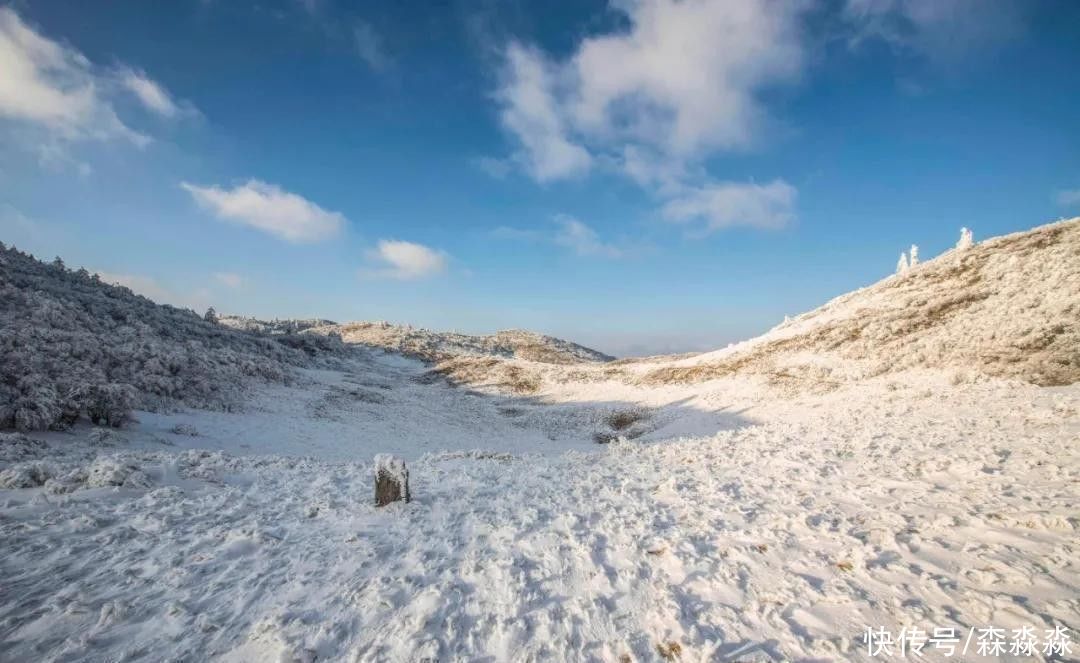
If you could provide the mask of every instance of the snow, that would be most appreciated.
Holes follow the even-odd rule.
[[[961,250],[951,250],[933,259],[911,265],[907,272],[836,298],[817,309],[790,319],[763,335],[725,349],[668,361],[659,366],[646,361],[621,367],[637,376],[658,381],[686,379],[699,380],[732,372],[800,375],[805,367],[812,372],[824,366],[836,371],[830,379],[848,380],[914,368],[950,368],[976,376],[1015,377],[1042,385],[1070,384],[1080,378],[1080,327],[1076,323],[1080,292],[1080,217],[988,240]],[[800,359],[813,357],[813,367]]]
[[[766,358],[773,372],[733,371],[701,382],[634,379],[660,368],[693,368],[715,357],[560,365],[510,357],[498,361],[536,374],[534,391],[511,394],[496,381],[454,385],[417,360],[359,344],[330,364],[291,365],[289,382],[253,381],[233,411],[185,409],[134,412],[136,420],[119,429],[91,427],[84,419],[61,432],[0,433],[0,660],[443,661],[486,660],[647,661],[872,660],[861,638],[867,628],[1034,627],[1036,631],[1080,625],[1080,384],[1042,387],[1013,375],[983,375],[979,363],[956,353],[942,366],[898,359],[887,372],[868,374],[863,356],[798,347]],[[1043,282],[1020,286],[1036,273],[1006,242],[988,240],[964,250],[964,260],[985,260],[997,280],[997,316],[1026,314],[1031,329],[1075,310],[1078,289],[1045,294],[1069,281],[1076,265],[1041,262]],[[956,264],[952,254],[788,322],[772,338],[792,338],[818,327],[901,306],[890,298],[944,297],[953,281],[930,278]],[[397,471],[407,466],[412,501],[374,507],[373,475],[391,454]],[[947,330],[925,327],[899,348],[902,353],[996,320],[987,306]],[[997,321],[1003,341],[1027,337],[1022,319]],[[766,338],[722,352],[737,353],[769,343]],[[780,371],[800,371],[796,381],[780,378]]]
[[[503,330],[490,335],[470,335],[453,332],[440,332],[404,325],[381,322],[353,322],[342,324],[331,323],[308,328],[313,334],[338,336],[347,343],[383,349],[431,361],[438,361],[453,357],[469,356],[476,357],[511,357],[546,363],[565,364],[610,361],[612,357],[569,341],[522,330]]]
[[[558,419],[565,428],[545,454],[525,451],[526,444],[463,453],[464,429],[443,438],[438,452],[414,441],[409,469],[413,500],[377,511],[371,503],[373,457],[386,448],[372,436],[357,435],[355,444],[279,436],[273,454],[257,448],[218,452],[211,422],[196,416],[200,437],[177,434],[162,445],[163,432],[144,421],[110,446],[92,446],[80,430],[45,435],[49,447],[24,445],[9,468],[49,462],[54,475],[86,479],[0,491],[0,534],[5,542],[0,642],[10,658],[162,660],[196,651],[225,660],[456,660],[461,659],[656,660],[658,646],[679,643],[684,660],[812,658],[868,660],[859,648],[864,626],[931,626],[1076,624],[1080,613],[1076,515],[1080,497],[1080,390],[995,381],[954,385],[947,375],[930,371],[883,377],[824,393],[777,400],[767,387],[738,379],[696,388],[574,384],[547,394],[548,406],[495,396],[470,397],[487,406],[579,410],[601,396],[637,405],[664,423],[639,439],[596,446],[577,416]],[[460,388],[412,382],[406,372],[391,384],[425,389],[430,410],[457,408]],[[222,416],[253,424],[267,413],[254,411]],[[503,434],[528,436],[528,429],[506,427]]]

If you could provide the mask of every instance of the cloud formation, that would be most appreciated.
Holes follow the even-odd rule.
[[[150,78],[143,72],[132,69],[125,69],[120,72],[118,77],[122,86],[134,95],[145,108],[163,117],[171,119],[192,111],[191,106],[181,107],[161,85]]]
[[[120,119],[116,109],[116,99],[124,89],[135,94],[142,104],[159,114],[172,117],[182,109],[163,87],[143,73],[126,67],[110,70],[95,67],[81,52],[50,39],[26,24],[13,9],[0,7],[0,109],[0,118],[43,129],[51,140],[124,140],[142,148],[151,141],[150,136],[131,128]]]
[[[796,189],[781,179],[763,186],[748,182],[715,181],[702,166],[713,155],[752,147],[771,123],[763,101],[766,91],[799,81],[807,63],[808,42],[823,17],[854,45],[868,39],[883,39],[899,48],[943,59],[1009,38],[1022,23],[1021,3],[1014,0],[847,0],[828,6],[781,0],[624,0],[611,3],[624,20],[618,28],[583,38],[567,56],[557,57],[514,40],[505,45],[495,98],[499,105],[501,124],[517,145],[512,158],[533,180],[543,183],[580,177],[599,166],[621,172],[659,199],[663,216],[673,221],[702,220],[707,231],[738,225],[778,229],[795,218]]]
[[[707,232],[738,224],[765,228],[779,228],[794,217],[795,189],[780,179],[763,187],[752,183],[718,182],[708,177],[700,163],[716,152],[744,149],[754,144],[769,121],[760,96],[767,89],[799,79],[806,59],[800,22],[805,4],[765,0],[718,2],[711,0],[636,0],[614,4],[626,20],[626,28],[584,39],[568,57],[558,59],[515,41],[506,45],[496,96],[502,125],[518,144],[512,159],[531,177],[541,183],[581,176],[600,164],[631,179],[660,200],[663,216],[678,223],[700,219]],[[588,232],[569,223],[562,229],[560,244],[611,256],[613,247],[590,242]]]
[[[374,72],[381,72],[387,69],[392,62],[386,51],[381,37],[370,24],[363,21],[357,21],[353,28],[353,39],[358,55]]]
[[[842,11],[843,17],[853,31],[851,41],[854,46],[867,39],[882,39],[898,48],[910,50],[936,60],[947,60],[991,46],[1011,38],[1023,29],[1025,7],[1016,0],[995,0],[991,2],[980,0],[845,0]]]
[[[436,275],[445,272],[447,265],[447,259],[444,253],[430,248],[421,244],[398,240],[380,240],[375,250],[369,252],[368,257],[373,266],[360,272],[363,276],[399,280],[416,280]]]
[[[592,156],[585,148],[569,139],[571,124],[563,100],[558,97],[555,87],[558,74],[542,53],[512,42],[505,53],[506,62],[497,96],[502,106],[501,122],[520,142],[523,149],[515,157],[533,178],[541,183],[574,176],[588,171],[592,163]]]
[[[718,182],[685,191],[669,200],[662,209],[663,216],[671,222],[684,223],[697,220],[704,222],[703,231],[714,231],[733,226],[746,226],[764,229],[781,229],[795,218],[796,189],[784,181],[778,179],[764,185],[752,183]]]
[[[572,216],[565,214],[558,214],[552,220],[555,227],[553,231],[545,230],[500,226],[492,230],[489,234],[492,238],[512,241],[549,243],[567,249],[580,256],[612,258],[622,258],[631,254],[627,249],[613,243],[603,241],[594,229]]]
[[[290,242],[303,243],[322,241],[337,235],[345,224],[345,217],[340,213],[326,210],[299,195],[285,191],[278,187],[252,178],[244,184],[227,189],[216,186],[199,186],[183,181],[180,186],[191,194],[198,205],[224,220],[249,226]]]
[[[797,79],[805,61],[797,21],[802,4],[767,0],[749,0],[729,3],[704,0],[642,0],[618,4],[629,24],[629,29],[584,39],[570,58],[557,62],[539,51],[512,41],[504,52],[504,67],[496,96],[501,105],[501,122],[520,144],[519,158],[533,178],[542,181],[573,177],[587,171],[597,154],[620,154],[628,147],[667,159],[699,157],[713,150],[740,148],[753,143],[765,114],[757,95],[767,87]]]
[[[624,252],[614,245],[602,242],[596,232],[587,225],[572,217],[565,215],[559,215],[555,219],[558,228],[553,241],[559,245],[570,249],[579,256],[595,256],[611,258],[618,258],[623,256]]]

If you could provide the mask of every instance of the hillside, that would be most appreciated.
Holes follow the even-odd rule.
[[[0,584],[19,600],[0,601],[0,651],[13,660],[162,660],[198,656],[229,661],[603,660],[622,661],[874,660],[861,640],[867,628],[954,628],[962,639],[976,626],[1049,629],[1078,623],[1077,506],[1080,502],[1080,384],[1054,389],[978,375],[1004,366],[1022,375],[1069,380],[1075,330],[1075,221],[985,242],[835,300],[738,347],[691,356],[564,364],[525,359],[529,346],[562,347],[534,334],[470,337],[375,324],[243,323],[250,333],[215,323],[12,251],[0,253],[4,389],[18,389],[16,422],[68,394],[87,399],[116,383],[153,402],[156,385],[169,386],[167,402],[243,403],[243,408],[156,407],[115,432],[75,421],[64,432],[0,433]],[[388,452],[406,461],[413,501],[376,508],[371,497],[377,456]],[[397,352],[443,359],[433,367]]]
[[[152,302],[122,286],[110,285],[83,269],[69,271],[62,262],[44,263],[13,248],[0,247],[0,428],[16,428],[22,431],[66,428],[84,416],[102,424],[121,425],[132,408],[156,411],[179,405],[225,410],[240,405],[246,386],[252,382],[286,383],[294,379],[294,368],[312,365],[343,350],[339,341],[325,337],[291,334],[271,336],[238,331],[204,321],[194,312]]]
[[[326,320],[277,320],[269,322],[238,316],[221,316],[219,323],[235,328],[262,331],[269,333],[304,332],[326,336],[337,335],[346,343],[379,348],[432,362],[437,362],[460,357],[487,357],[512,358],[550,364],[570,364],[611,361],[612,357],[586,347],[561,339],[523,330],[503,330],[490,335],[470,335],[453,332],[441,332],[405,325],[396,325],[386,322],[350,322],[341,324]]]
[[[911,369],[944,369],[960,382],[988,376],[1016,379],[1042,386],[1066,385],[1080,381],[1080,221],[1080,217],[984,241],[966,248],[955,248],[899,274],[833,299],[821,307],[788,320],[759,337],[712,352],[676,356],[624,359],[597,366],[552,367],[518,359],[457,357],[440,363],[437,369],[456,382],[504,387],[519,393],[536,393],[548,385],[613,381],[644,386],[687,385],[734,375],[763,377],[772,385],[793,389],[832,389],[843,383]]]
[[[788,320],[762,336],[724,350],[695,356],[649,371],[643,378],[649,382],[697,382],[737,372],[844,379],[859,378],[913,368],[954,369],[961,380],[967,374],[1014,378],[1042,386],[1073,384],[1080,378],[1080,224],[1079,218],[990,239],[967,248],[955,248],[908,271],[839,297],[814,310]]]
[[[237,330],[267,334],[282,334],[299,333],[311,328],[335,325],[333,321],[322,319],[276,319],[269,321],[260,320],[253,317],[234,315],[221,315],[217,317],[217,322],[222,325]]]

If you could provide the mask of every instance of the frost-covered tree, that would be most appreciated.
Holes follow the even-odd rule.
[[[909,266],[906,253],[901,252],[896,268],[896,274],[901,275],[905,274],[909,270]]]
[[[211,305],[204,314],[203,318],[206,322],[213,323],[217,323],[218,317],[215,310]]]
[[[972,247],[974,244],[972,231],[965,227],[962,227],[960,233],[960,237],[955,248],[961,251]]]
[[[919,264],[918,249],[917,245],[913,244],[910,249],[910,267],[914,267]]]

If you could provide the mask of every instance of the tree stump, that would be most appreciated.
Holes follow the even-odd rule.
[[[387,454],[380,454],[375,456],[375,500],[377,508],[393,502],[403,500],[408,503],[411,499],[408,482],[408,473],[403,459]]]

